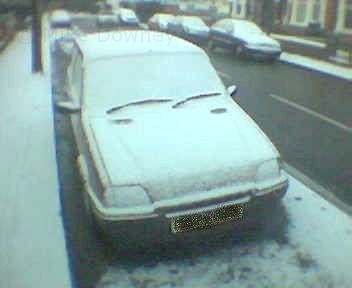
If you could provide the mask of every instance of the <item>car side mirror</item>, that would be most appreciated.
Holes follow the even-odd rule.
[[[231,87],[230,85],[227,89],[228,92],[231,97],[233,97],[237,94],[238,88],[237,90],[237,86],[233,85]]]
[[[56,103],[56,108],[58,112],[67,113],[71,114],[80,112],[81,110],[81,109],[80,105],[74,103],[70,101],[60,101]]]

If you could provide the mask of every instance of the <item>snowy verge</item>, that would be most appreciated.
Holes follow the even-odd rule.
[[[313,191],[294,178],[290,177],[290,188],[283,202],[284,209],[288,219],[287,230],[283,229],[279,235],[263,239],[259,237],[249,241],[236,239],[236,233],[228,233],[217,239],[215,234],[206,240],[197,242],[193,245],[185,244],[183,248],[171,247],[157,251],[145,251],[153,261],[139,256],[133,262],[130,255],[121,255],[99,282],[98,288],[112,288],[145,287],[149,288],[164,287],[175,287],[179,288],[194,287],[259,287],[274,287],[297,288],[316,287],[327,288],[332,287],[349,288],[352,280],[349,262],[352,256],[352,226],[351,217],[347,215],[322,198]],[[205,241],[215,240],[217,244],[210,244]]]
[[[0,99],[2,110],[0,114],[0,157],[1,161],[0,168],[1,189],[0,193],[1,213],[0,238],[0,277],[1,287],[24,287],[29,288],[54,287],[71,287],[71,283],[61,213],[56,165],[50,81],[45,74],[31,74],[31,37],[30,32],[22,32],[17,34],[14,40],[0,56],[0,84],[1,88]]]
[[[293,36],[278,34],[270,34],[270,36],[278,40],[279,40],[296,43],[308,46],[310,46],[318,48],[322,48],[323,49],[327,47],[326,43],[324,43],[307,39],[297,37]]]
[[[314,59],[305,56],[284,52],[280,57],[280,61],[292,64],[299,66],[316,71],[333,76],[347,80],[352,82],[352,68],[342,67],[333,64],[328,62]]]

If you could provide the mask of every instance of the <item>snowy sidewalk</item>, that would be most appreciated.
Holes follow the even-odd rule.
[[[292,64],[305,68],[326,74],[347,80],[352,82],[352,68],[343,67],[324,61],[315,59],[301,55],[284,52],[280,57],[280,61]]]
[[[0,114],[0,177],[1,181],[0,198],[1,207],[0,232],[0,287],[12,288],[71,287],[71,282],[62,221],[60,204],[55,151],[53,119],[50,82],[46,76],[31,74],[31,36],[29,32],[23,32],[18,34],[10,45],[0,56],[0,106],[2,110]]]
[[[310,46],[318,48],[326,48],[327,46],[325,43],[318,41],[308,39],[294,36],[278,34],[271,33],[270,36],[278,40],[281,40],[289,42],[298,43],[303,45]]]

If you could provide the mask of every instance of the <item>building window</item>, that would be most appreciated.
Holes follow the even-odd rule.
[[[296,22],[299,23],[305,22],[307,13],[307,0],[299,0],[297,1],[296,14]]]
[[[350,29],[352,29],[352,0],[346,0],[345,15],[345,28]]]
[[[286,10],[284,18],[284,23],[287,23],[285,24],[289,23],[292,16],[292,0],[288,0],[286,6]]]
[[[313,22],[320,22],[321,8],[321,0],[314,0],[313,4],[312,19]]]

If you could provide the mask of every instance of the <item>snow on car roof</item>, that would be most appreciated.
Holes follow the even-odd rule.
[[[124,8],[120,8],[118,12],[121,14],[119,15],[125,14],[123,15],[130,16],[136,16],[135,12],[131,9]]]
[[[84,61],[88,62],[105,58],[110,58],[121,57],[140,54],[154,54],[177,53],[205,53],[201,48],[177,37],[172,36],[165,33],[146,31],[121,31],[97,33],[86,35],[79,38],[76,41],[83,55]]]
[[[52,11],[51,15],[51,19],[57,21],[69,21],[71,19],[70,14],[68,11],[61,9],[56,10]]]

